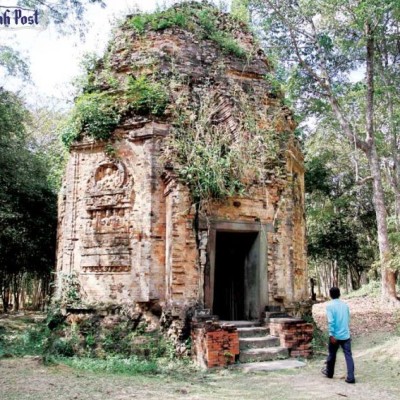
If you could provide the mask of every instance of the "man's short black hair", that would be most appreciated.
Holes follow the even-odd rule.
[[[336,299],[340,297],[340,289],[337,287],[332,287],[330,290],[330,296],[332,299]]]

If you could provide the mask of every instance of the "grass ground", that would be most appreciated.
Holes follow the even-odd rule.
[[[211,371],[200,371],[189,364],[175,363],[167,363],[151,373],[137,373],[121,368],[120,373],[102,372],[93,372],[95,365],[90,366],[85,360],[69,359],[66,365],[67,358],[54,365],[44,365],[40,356],[6,357],[8,350],[3,348],[3,356],[0,360],[0,400],[81,400],[92,399],[111,400],[134,399],[226,399],[309,400],[351,399],[356,400],[400,400],[400,336],[397,330],[389,332],[378,331],[354,337],[353,351],[356,368],[356,385],[345,384],[345,366],[343,354],[339,352],[336,371],[334,379],[327,379],[321,375],[320,370],[323,364],[324,356],[320,355],[307,363],[307,367],[297,370],[262,373],[244,373],[236,369],[226,369]],[[16,337],[24,334],[40,320],[40,315],[0,318],[0,331],[15,332]],[[368,321],[368,313],[364,317]]]

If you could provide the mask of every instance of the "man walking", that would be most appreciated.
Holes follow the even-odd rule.
[[[341,347],[343,350],[347,367],[347,376],[345,380],[348,383],[355,383],[354,370],[354,364],[351,349],[351,342],[349,326],[350,318],[350,313],[348,305],[339,299],[340,295],[340,289],[336,287],[332,287],[330,290],[330,296],[333,300],[328,303],[326,308],[329,334],[329,342],[328,346],[329,354],[326,363],[326,367],[321,372],[328,378],[333,378],[336,359],[337,350]]]

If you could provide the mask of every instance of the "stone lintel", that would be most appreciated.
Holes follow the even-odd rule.
[[[138,129],[129,130],[128,139],[130,141],[142,141],[156,137],[164,137],[169,134],[170,126],[169,124],[161,124],[154,122],[149,123],[151,124],[147,124],[142,127]]]

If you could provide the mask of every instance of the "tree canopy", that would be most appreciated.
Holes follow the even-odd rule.
[[[393,263],[393,250],[388,232],[388,208],[390,197],[385,189],[385,178],[382,167],[382,144],[385,143],[393,165],[397,168],[398,141],[396,134],[395,103],[393,90],[387,90],[386,101],[388,112],[393,111],[385,128],[378,110],[377,97],[383,88],[380,82],[396,82],[398,71],[391,66],[398,58],[400,3],[395,0],[363,0],[351,2],[344,0],[267,0],[263,1],[253,0],[251,4],[256,12],[256,21],[262,29],[263,41],[267,49],[273,54],[285,71],[287,89],[291,92],[293,103],[301,113],[303,118],[311,116],[317,118],[329,116],[332,126],[337,126],[337,136],[345,139],[364,154],[368,163],[367,176],[356,178],[372,183],[372,196],[376,218],[382,280],[382,296],[387,301],[396,302],[396,280],[399,272]],[[391,190],[396,194],[398,190],[396,170]],[[355,82],[352,78],[353,74],[364,75],[363,81]]]
[[[28,275],[41,277],[50,282],[50,272],[54,265],[55,249],[56,215],[56,193],[48,184],[46,169],[40,154],[33,148],[26,131],[25,125],[29,120],[29,114],[22,102],[17,96],[0,88],[0,227],[0,287],[3,300],[4,309],[7,309],[8,294],[12,286],[14,295],[14,302],[18,302],[22,281]]]

